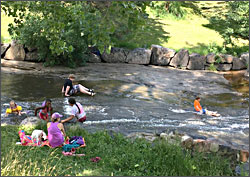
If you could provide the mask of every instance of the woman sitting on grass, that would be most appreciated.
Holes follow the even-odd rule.
[[[48,138],[50,146],[54,148],[60,146],[64,144],[64,140],[66,136],[66,135],[63,124],[61,123],[60,122],[60,117],[62,117],[63,116],[58,113],[56,112],[57,113],[53,113],[52,118],[51,116],[52,122],[47,123],[48,134]]]

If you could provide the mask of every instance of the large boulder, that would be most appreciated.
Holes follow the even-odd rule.
[[[200,56],[202,55],[195,53],[191,53],[193,54],[189,55],[189,62],[187,68],[187,69],[192,70],[204,70],[205,66],[205,62],[206,62],[205,56]]]
[[[171,60],[169,64],[169,65],[174,67],[177,68],[186,68],[189,60],[189,54],[188,50],[184,49],[181,49]]]
[[[220,64],[222,63],[218,64],[217,69],[219,71],[227,71],[231,70],[232,66],[232,64]]]
[[[20,125],[31,126],[37,126],[38,125],[43,121],[37,117],[33,116],[35,117],[28,117],[22,121]]]
[[[150,63],[156,65],[160,65],[164,66],[168,65],[171,59],[175,55],[176,51],[172,49],[161,47],[163,46],[156,45],[152,45],[151,48],[152,53],[151,58],[151,59]]]
[[[151,50],[146,49],[142,48],[139,48],[135,49],[129,52],[127,56],[127,60],[125,60],[129,63],[134,64],[148,64],[150,63],[151,51]]]
[[[110,54],[108,54],[104,52],[102,55],[103,60],[108,63],[126,63],[127,61],[127,56],[129,52],[129,50],[120,48],[112,47],[111,50]]]
[[[243,58],[236,58],[234,57],[233,59],[232,70],[238,70],[247,69],[247,61]]]
[[[18,44],[18,43],[14,41],[11,43],[11,47],[7,50],[5,55],[4,58],[6,59],[15,60],[24,61],[25,57],[25,52],[24,48],[22,44]]]
[[[96,55],[97,54],[90,53],[89,55],[88,62],[91,63],[101,63],[102,62],[100,56]]]
[[[213,64],[211,63],[215,63],[215,56],[217,56],[213,53],[209,53],[211,54],[206,55],[206,63]]]
[[[227,63],[231,64],[233,62],[233,58],[235,58],[231,55],[223,54],[218,55],[220,56],[220,62],[218,63]]]
[[[33,51],[35,52],[30,52],[26,53],[24,61],[25,59],[25,61],[38,62],[39,61],[38,56],[38,55],[37,51]]]
[[[6,51],[10,46],[10,44],[1,44],[1,57],[4,57]]]

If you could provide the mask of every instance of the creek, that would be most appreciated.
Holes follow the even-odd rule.
[[[203,135],[210,137],[221,139],[228,142],[232,146],[239,148],[248,149],[249,145],[249,82],[245,79],[239,79],[239,76],[225,75],[224,77],[231,82],[223,86],[241,94],[230,93],[208,94],[202,97],[201,104],[209,110],[216,111],[221,114],[221,117],[212,117],[205,115],[200,115],[193,112],[193,102],[196,94],[192,91],[174,90],[168,92],[154,86],[117,80],[99,80],[95,81],[81,80],[78,83],[95,90],[97,94],[93,97],[82,94],[77,94],[74,98],[82,104],[87,114],[87,120],[81,126],[91,132],[105,129],[126,134],[134,132],[142,132],[159,133],[167,129],[176,129],[189,134]],[[22,75],[3,73],[1,75],[1,111],[2,119],[9,102],[12,98],[17,104],[22,106],[24,111],[27,111],[28,116],[34,116],[34,109],[40,106],[46,98],[52,99],[52,105],[54,110],[64,115],[63,120],[69,115],[69,107],[67,101],[68,98],[62,96],[61,89],[64,81],[62,78],[56,77],[29,75]]]

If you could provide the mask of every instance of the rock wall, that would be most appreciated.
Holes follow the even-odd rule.
[[[93,63],[98,63],[102,62],[111,63],[126,63],[135,64],[150,65],[168,66],[176,68],[191,70],[208,70],[212,68],[218,71],[222,71],[243,70],[248,69],[249,59],[249,53],[244,53],[237,57],[230,55],[224,54],[220,54],[216,56],[213,52],[205,56],[195,53],[190,54],[188,50],[182,49],[177,52],[175,50],[167,48],[157,45],[152,45],[150,49],[141,48],[137,48],[133,50],[124,49],[122,48],[112,47],[110,54],[105,53],[97,55],[93,53],[89,56],[88,62]],[[1,57],[8,60],[30,61],[35,62],[39,62],[37,50],[34,48],[24,46],[13,41],[11,44],[1,44]],[[249,71],[247,71],[246,76],[249,76]]]

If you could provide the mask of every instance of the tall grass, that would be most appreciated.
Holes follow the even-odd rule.
[[[180,147],[176,145],[171,145],[159,139],[151,143],[143,139],[130,140],[120,134],[103,131],[91,134],[77,127],[72,127],[68,129],[67,136],[84,136],[86,143],[86,147],[78,149],[76,153],[84,153],[87,155],[82,157],[68,156],[63,156],[61,148],[52,149],[48,147],[26,147],[15,145],[15,143],[18,139],[17,131],[21,128],[17,126],[2,126],[2,134],[1,151],[2,149],[1,174],[4,176],[28,176],[32,175],[37,176],[65,176],[69,175],[74,176],[155,176],[208,176],[212,175],[218,176],[223,175],[227,176],[234,175],[227,159],[223,159],[215,154],[211,154],[205,159],[203,155],[197,153],[193,157],[189,151],[185,151]],[[98,156],[102,158],[97,164],[90,161],[90,158]],[[35,128],[46,130],[46,125],[41,125]],[[24,128],[27,133],[31,133],[31,129],[27,130]]]

